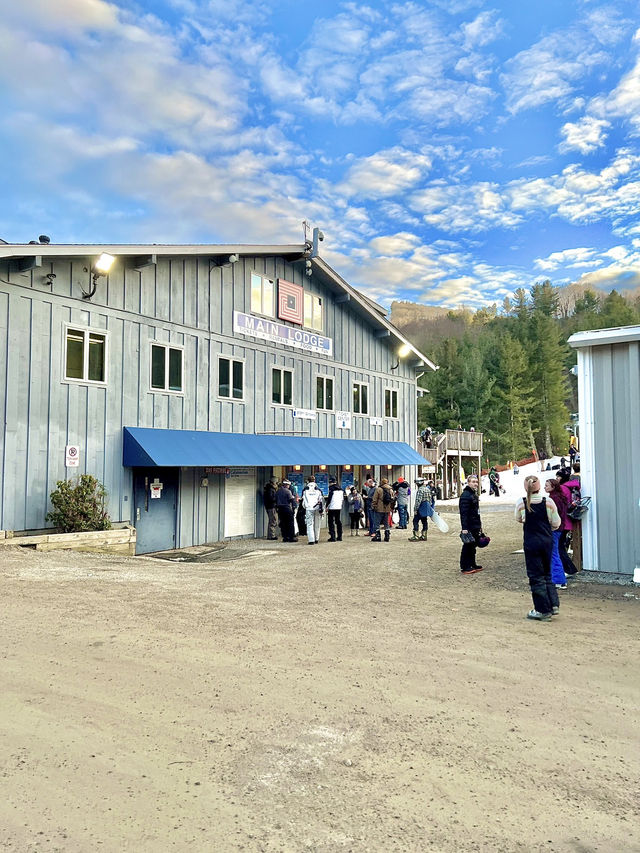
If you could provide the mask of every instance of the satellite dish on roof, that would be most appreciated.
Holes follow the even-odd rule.
[[[49,244],[50,242],[50,237],[46,235],[40,235],[38,239],[40,244]]]

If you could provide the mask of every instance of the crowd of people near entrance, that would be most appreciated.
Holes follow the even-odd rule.
[[[415,479],[413,497],[410,484],[402,476],[392,483],[384,477],[378,482],[369,477],[359,489],[357,485],[341,486],[334,477],[329,477],[328,495],[324,495],[314,476],[310,474],[300,496],[291,481],[271,479],[264,488],[264,505],[268,515],[267,539],[278,540],[278,527],[284,542],[298,542],[298,534],[306,537],[309,545],[318,545],[322,516],[327,513],[328,543],[343,541],[343,510],[348,511],[350,536],[368,537],[371,542],[390,542],[392,528],[411,531],[410,541],[427,541],[429,518],[435,518],[436,501],[442,498],[441,484],[420,476]],[[559,592],[568,588],[568,582],[581,568],[581,543],[580,520],[590,500],[581,496],[578,456],[572,443],[568,459],[562,456],[560,466],[545,466],[550,475],[544,479],[533,473],[524,478],[524,494],[515,505],[515,520],[523,526],[523,551],[533,606],[526,618],[538,621],[548,621],[560,612]],[[491,543],[483,530],[479,507],[480,480],[477,474],[470,474],[458,502],[461,532],[460,575],[472,575],[484,570],[477,560],[477,551]],[[492,467],[489,473],[490,495],[500,494],[499,473]],[[411,520],[408,513],[413,502],[413,512]]]
[[[267,540],[279,540],[278,529],[283,542],[298,542],[300,536],[306,536],[309,545],[318,544],[322,516],[327,513],[328,542],[343,541],[343,509],[349,514],[349,536],[369,537],[372,542],[389,542],[392,529],[409,530],[411,485],[402,476],[392,483],[384,476],[379,482],[369,477],[359,489],[357,485],[342,487],[333,476],[329,478],[328,494],[325,496],[317,484],[315,476],[310,474],[300,495],[292,482],[286,478],[279,482],[274,476],[265,485],[263,495],[264,506],[268,517]],[[419,476],[414,482],[415,489],[411,541],[426,541],[429,517],[433,517],[436,500],[442,497],[441,484]]]

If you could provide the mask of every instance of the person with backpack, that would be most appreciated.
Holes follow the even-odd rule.
[[[304,508],[305,512],[306,531],[309,545],[318,544],[319,540],[320,524],[324,506],[322,493],[316,483],[315,478],[312,474],[307,480],[307,484],[303,490],[301,503]]]
[[[264,507],[268,517],[267,536],[267,540],[278,540],[277,532],[278,518],[276,507],[276,501],[277,481],[276,477],[271,477],[269,481],[265,484],[263,492],[263,499]]]
[[[552,531],[560,528],[560,517],[553,499],[540,495],[540,479],[534,475],[528,475],[524,482],[526,493],[524,498],[520,498],[515,509],[515,519],[523,525],[523,544],[526,568],[534,607],[527,614],[528,620],[547,621],[560,612],[558,593],[551,577],[551,564],[553,545]]]
[[[398,513],[398,529],[407,529],[408,525],[409,497],[411,493],[408,482],[399,476],[397,480],[392,487],[396,494],[396,501]]]
[[[329,479],[329,490],[327,499],[329,537],[328,542],[342,541],[342,533],[343,529],[341,516],[344,500],[344,491],[338,484],[336,478],[332,476]]]
[[[413,534],[408,541],[426,541],[428,533],[428,519],[432,513],[433,507],[435,503],[433,493],[423,477],[415,478],[415,483],[418,488],[416,493],[415,500],[413,522]],[[422,525],[422,532],[419,537],[418,530],[421,521]]]
[[[359,526],[362,513],[363,505],[362,497],[358,492],[355,486],[351,486],[347,496],[350,519],[350,536],[359,536]]]
[[[371,541],[381,542],[380,529],[380,525],[384,523],[385,532],[384,537],[385,542],[390,541],[390,516],[393,511],[395,503],[395,497],[391,488],[386,478],[382,478],[379,486],[375,491],[372,502],[372,509],[375,514],[374,531]]]

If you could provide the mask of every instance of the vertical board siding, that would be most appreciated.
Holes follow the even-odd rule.
[[[85,471],[101,479],[109,495],[109,510],[115,521],[132,519],[132,473],[122,467],[122,426],[132,426],[236,432],[297,431],[308,435],[363,439],[393,439],[415,444],[415,379],[404,363],[391,377],[378,375],[397,360],[389,338],[375,338],[375,329],[347,303],[336,305],[334,293],[304,273],[303,262],[290,263],[281,258],[241,258],[237,264],[213,265],[207,257],[159,258],[157,264],[135,269],[133,259],[120,259],[109,277],[99,277],[95,296],[87,301],[81,296],[91,288],[91,258],[58,259],[28,275],[10,276],[20,287],[0,286],[0,374],[6,425],[0,462],[2,477],[1,527],[21,529],[45,526],[49,495],[58,480]],[[334,339],[334,356],[330,358],[233,334],[233,310],[250,313],[250,272],[288,280],[323,298],[326,337]],[[181,471],[178,546],[219,539],[223,532],[225,476],[209,475],[209,487],[200,487],[201,470]],[[107,384],[103,386],[64,381],[65,324],[107,331]],[[150,349],[152,340],[183,347],[183,394],[150,391]],[[218,355],[244,360],[245,400],[241,403],[218,399]],[[294,407],[275,406],[271,401],[271,370],[274,365],[294,370]],[[320,375],[334,378],[334,410],[317,410],[315,422],[293,418],[293,408],[316,409],[316,377]],[[337,430],[335,410],[352,410],[352,382],[365,382],[369,388],[369,414],[352,416],[352,430]],[[384,417],[384,387],[397,388],[399,419],[385,419],[384,428],[371,427],[370,417]],[[65,444],[80,445],[80,469],[64,469]],[[57,273],[52,287],[43,278],[49,268]]]

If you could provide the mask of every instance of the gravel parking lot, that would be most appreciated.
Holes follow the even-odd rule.
[[[493,511],[485,520],[492,544],[481,556],[486,571],[466,578],[459,575],[457,529],[446,536],[432,530],[427,543],[408,543],[406,531],[394,531],[390,543],[375,544],[362,537],[317,546],[247,541],[175,554],[175,561],[11,548],[0,552],[3,603],[2,654],[0,848],[13,851],[475,851],[640,851],[637,832],[640,800],[639,666],[640,587],[576,581],[562,594],[560,616],[542,625],[524,619],[530,603],[518,528],[509,511]]]

